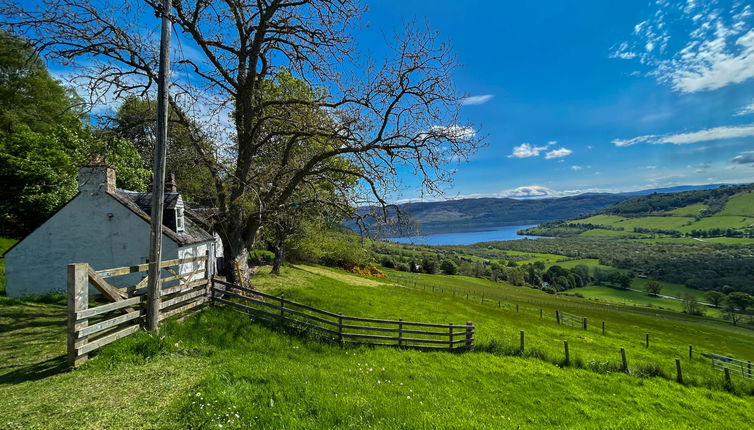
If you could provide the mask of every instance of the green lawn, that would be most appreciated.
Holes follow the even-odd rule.
[[[460,354],[426,353],[380,348],[341,348],[275,332],[238,314],[211,308],[181,323],[168,322],[157,337],[143,332],[112,344],[76,372],[61,372],[64,349],[63,305],[26,303],[2,298],[0,318],[0,395],[5,400],[0,412],[0,428],[250,428],[290,429],[299,428],[612,428],[616,429],[673,428],[747,428],[754,419],[754,388],[734,379],[736,394],[724,392],[721,375],[712,371],[706,359],[686,357],[689,342],[699,351],[712,351],[744,358],[754,356],[754,333],[720,322],[676,313],[612,306],[469,278],[426,275],[417,279],[440,286],[482,290],[521,303],[519,312],[479,301],[378,282],[363,282],[364,278],[321,267],[285,268],[282,278],[262,272],[253,279],[257,288],[326,309],[351,315],[456,323],[473,320],[478,330],[476,352]],[[557,325],[551,315],[555,308],[590,317],[589,331]],[[631,371],[629,375],[616,371],[620,347],[626,348]],[[687,386],[672,381],[675,357],[682,360]],[[569,340],[573,365],[562,368],[562,340]],[[517,351],[519,330],[526,331],[527,347],[522,357]],[[652,333],[652,347],[643,347],[644,333]],[[603,319],[609,329],[604,337],[596,327]]]

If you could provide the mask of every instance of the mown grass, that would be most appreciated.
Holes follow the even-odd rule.
[[[0,428],[241,428],[638,428],[746,428],[754,419],[754,402],[738,379],[734,380],[735,395],[724,391],[720,374],[710,373],[708,360],[683,358],[686,386],[658,376],[673,376],[663,362],[682,357],[689,342],[699,349],[750,357],[754,343],[750,332],[709,320],[668,313],[658,315],[566,297],[541,294],[531,289],[496,285],[476,279],[436,276],[439,286],[498,289],[501,295],[520,299],[520,311],[400,286],[357,282],[361,278],[341,271],[318,267],[309,271],[286,267],[280,278],[261,271],[254,281],[258,288],[309,304],[345,314],[439,322],[475,322],[478,332],[476,353],[428,353],[380,348],[341,348],[313,338],[283,334],[250,321],[248,317],[212,307],[181,323],[169,320],[157,335],[141,332],[106,347],[80,370],[62,373],[65,328],[63,305],[5,300],[1,314],[0,358],[11,365],[0,369],[0,395],[5,400],[0,412]],[[608,335],[555,325],[548,303],[566,311],[607,319]],[[616,371],[618,345],[627,348],[631,375]],[[570,340],[572,366],[562,367],[562,340]],[[523,354],[517,350],[519,330],[526,330],[527,347]],[[642,346],[644,331],[652,332],[653,344],[648,350]],[[539,320],[538,307],[546,309],[545,319]]]

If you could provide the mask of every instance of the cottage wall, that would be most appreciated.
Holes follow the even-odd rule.
[[[7,294],[14,297],[32,293],[40,294],[66,289],[67,264],[85,261],[97,270],[145,263],[147,259],[150,227],[149,223],[100,189],[84,190],[46,222],[19,243],[5,255]],[[178,258],[178,246],[171,240],[163,235],[163,260]],[[134,274],[107,280],[117,286],[135,285],[146,274]]]

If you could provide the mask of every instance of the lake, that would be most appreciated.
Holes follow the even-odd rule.
[[[536,226],[537,225],[519,225],[515,226],[507,226],[492,228],[482,231],[451,233],[442,233],[411,237],[391,238],[385,240],[403,243],[419,244],[428,245],[464,245],[488,241],[494,241],[513,240],[527,238],[538,238],[535,236],[523,236],[515,234],[517,231]]]

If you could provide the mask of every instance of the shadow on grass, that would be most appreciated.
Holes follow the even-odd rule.
[[[0,385],[18,384],[23,382],[34,381],[42,379],[67,371],[68,368],[65,355],[61,355],[50,359],[21,367],[15,370],[0,376]]]

